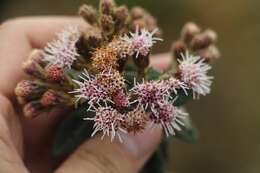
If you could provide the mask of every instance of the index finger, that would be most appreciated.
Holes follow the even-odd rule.
[[[1,83],[0,88],[0,93],[10,98],[14,97],[13,90],[17,82],[22,79],[23,75],[21,65],[25,58],[29,55],[30,51],[34,48],[41,48],[49,41],[55,36],[55,34],[66,26],[74,25],[78,25],[80,27],[86,27],[87,25],[83,20],[78,17],[60,17],[51,16],[47,17],[39,17],[21,18],[15,19],[8,21],[1,25],[0,30],[0,79]]]

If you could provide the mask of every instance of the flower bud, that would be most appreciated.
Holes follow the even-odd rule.
[[[22,68],[24,72],[28,75],[38,78],[43,79],[45,78],[44,71],[44,70],[37,61],[31,58],[28,59],[23,63]]]
[[[50,65],[46,67],[46,74],[47,80],[48,80],[52,82],[60,82],[64,80],[64,72],[62,68],[56,65]]]
[[[128,9],[127,7],[123,5],[124,6],[121,6],[115,9],[114,16],[117,22],[119,22],[121,24],[125,24],[127,19],[129,15]]]
[[[127,107],[129,106],[129,102],[127,97],[125,93],[124,94],[123,90],[120,90],[116,92],[113,96],[113,102],[114,102],[116,106],[121,107]]]
[[[112,17],[113,16],[107,15],[102,15],[100,19],[100,21],[102,29],[105,33],[107,35],[111,34],[114,30],[115,23]]]
[[[190,42],[194,37],[196,35],[200,33],[201,31],[200,27],[198,27],[195,23],[191,22],[187,22],[189,23],[186,23],[181,32],[181,36],[182,40],[186,43],[190,43]]]
[[[45,64],[43,61],[43,50],[35,49],[33,49],[28,58],[29,59],[33,60],[39,64],[39,65],[44,66]]]
[[[131,15],[133,19],[138,19],[142,18],[146,15],[146,11],[141,7],[138,6],[134,7],[133,7],[131,11]]]
[[[192,39],[191,44],[191,48],[196,51],[196,50],[203,49],[208,47],[212,44],[216,42],[217,36],[217,35],[214,31],[210,30],[206,30],[206,31],[202,33],[197,35]]]
[[[23,110],[24,114],[24,115],[26,118],[30,118],[31,119],[36,117],[45,110],[44,109],[44,108],[39,101],[33,101],[28,103],[24,106]]]
[[[180,59],[182,58],[182,54],[183,54],[187,51],[187,47],[185,43],[182,41],[177,41],[173,43],[172,46],[172,51],[174,55],[174,57],[177,59],[175,60]]]
[[[42,96],[40,101],[43,106],[46,107],[50,107],[58,105],[62,103],[65,103],[66,102],[65,98],[65,94],[64,97],[60,92],[56,91],[49,89],[51,90],[46,91]]]
[[[198,54],[201,58],[203,58],[208,62],[209,62],[216,59],[220,58],[220,56],[221,56],[219,51],[217,47],[212,45],[213,46],[211,46],[208,48],[204,50],[199,51]]]
[[[28,80],[22,80],[22,81],[18,83],[15,89],[15,94],[19,97],[21,97],[25,99],[26,100],[32,100],[34,98],[40,97],[40,96],[46,89],[45,87],[35,82]]]
[[[100,3],[100,9],[102,14],[111,15],[112,15],[114,10],[115,4],[114,0],[101,0]]]
[[[96,9],[89,5],[84,4],[84,5],[81,6],[78,13],[79,13],[79,15],[83,17],[85,21],[89,23],[89,24],[93,24],[97,22],[96,19],[97,21],[97,13]]]

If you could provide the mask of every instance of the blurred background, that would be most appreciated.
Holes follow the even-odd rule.
[[[205,28],[210,27],[218,32],[219,36],[219,40],[218,45],[222,53],[222,59],[216,63],[212,72],[215,77],[212,94],[197,101],[188,103],[188,109],[196,125],[200,132],[200,140],[195,144],[188,144],[174,140],[171,149],[170,171],[184,173],[260,173],[260,101],[259,97],[260,79],[260,0],[146,0],[117,0],[118,4],[126,3],[130,6],[137,5],[142,5],[158,18],[159,24],[164,32],[164,42],[158,46],[155,52],[161,52],[168,51],[171,41],[177,39],[181,28],[186,21],[194,21]],[[99,1],[89,0],[0,0],[0,22],[10,18],[21,16],[61,14],[72,15],[76,14],[78,6],[83,3],[87,3],[97,5]]]

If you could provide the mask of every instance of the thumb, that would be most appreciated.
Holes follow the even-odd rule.
[[[122,136],[123,144],[117,141],[111,142],[108,137],[102,140],[98,137],[92,139],[81,145],[63,164],[55,173],[70,173],[77,170],[77,173],[85,173],[89,172],[94,173],[134,173],[138,172],[156,148],[160,142],[162,131],[158,128],[154,129],[146,129],[143,133],[136,135],[128,135]]]

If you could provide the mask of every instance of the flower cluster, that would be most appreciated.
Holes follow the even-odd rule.
[[[154,45],[163,39],[160,38],[161,32],[158,28],[156,20],[145,10],[140,7],[135,7],[130,10],[125,6],[117,6],[113,0],[101,0],[99,12],[93,6],[83,5],[78,12],[88,23],[88,29],[84,30],[74,26],[69,27],[57,35],[56,39],[51,42],[42,50],[34,50],[23,65],[23,70],[30,78],[19,82],[15,90],[19,103],[24,105],[24,115],[29,118],[34,118],[44,111],[48,111],[57,106],[69,107],[74,110],[84,109],[84,120],[93,121],[94,123],[92,136],[100,132],[102,133],[102,139],[108,135],[112,141],[116,138],[122,141],[121,133],[130,133],[137,134],[148,128],[156,126],[161,127],[167,136],[178,134],[186,125],[184,119],[189,118],[187,113],[180,107],[192,97],[197,99],[200,95],[204,96],[210,93],[213,76],[207,75],[212,66],[208,63],[219,56],[215,45],[216,39],[216,33],[211,30],[202,31],[196,24],[192,23],[185,25],[181,33],[181,38],[173,44],[174,60],[167,70],[161,72],[150,66],[150,57]]]

